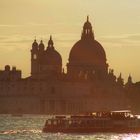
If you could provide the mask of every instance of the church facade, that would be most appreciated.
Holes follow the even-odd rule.
[[[88,17],[87,16],[87,20],[84,24],[80,40],[75,43],[71,50],[69,55],[69,59],[67,65],[67,72],[66,74],[62,68],[62,58],[61,56],[54,46],[53,40],[51,35],[46,49],[42,39],[39,44],[35,39],[32,45],[31,52],[31,75],[25,79],[21,78],[21,71],[14,68],[10,69],[10,66],[6,66],[5,69],[0,71],[0,113],[17,113],[40,114],[77,114],[96,111],[104,111],[113,110],[128,109],[129,105],[129,100],[126,95],[126,91],[123,80],[121,74],[118,78],[114,75],[113,70],[108,68],[109,66],[107,62],[106,54],[104,49],[100,43],[96,40],[93,29]],[[131,76],[128,81],[130,82],[132,81]]]

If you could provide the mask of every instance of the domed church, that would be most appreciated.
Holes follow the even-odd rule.
[[[49,76],[54,76],[58,74],[61,74],[62,68],[62,59],[60,54],[55,50],[53,41],[51,36],[50,35],[50,40],[48,41],[48,45],[46,49],[45,48],[45,47],[42,40],[41,39],[39,46],[35,39],[32,45],[31,56],[31,74],[33,78],[42,79],[49,78]]]
[[[49,114],[79,114],[87,112],[126,109],[128,105],[128,101],[125,95],[126,95],[124,86],[124,82],[121,73],[118,78],[114,74],[113,68],[108,70],[108,65],[105,51],[101,44],[95,39],[94,32],[88,16],[84,24],[82,34],[80,40],[75,43],[70,51],[67,66],[67,70],[66,74],[62,68],[62,58],[55,45],[51,35],[46,48],[42,40],[38,43],[35,39],[32,44],[31,51],[31,75],[26,78],[21,78],[21,71],[17,70],[14,68],[11,70],[9,65],[4,68],[6,69],[0,72],[0,113],[8,113]],[[132,85],[132,79],[130,77],[127,85],[128,87]]]
[[[101,80],[106,78],[108,74],[108,66],[105,51],[101,44],[95,39],[94,32],[88,16],[87,15],[87,20],[84,24],[81,39],[75,43],[70,52],[67,67],[67,73],[64,77],[69,77],[70,79],[74,79],[76,80],[81,75],[87,75],[91,76],[92,75],[96,75],[97,78]],[[41,40],[39,46],[36,40],[35,39],[32,45],[31,56],[31,77],[34,79],[41,79],[52,78],[52,76],[57,75],[57,76],[62,74],[62,59],[60,54],[55,50],[53,41],[51,36],[50,35],[50,39],[48,42],[48,46],[45,50],[45,47],[42,40]]]
[[[69,63],[67,64],[67,68],[68,74],[73,75],[77,75],[82,72],[83,73],[95,73],[99,75],[100,77],[104,77],[108,72],[108,65],[106,62],[106,55],[103,47],[102,46],[99,42],[95,40],[94,31],[93,31],[91,23],[89,21],[89,17],[87,17],[87,21],[84,24],[82,33],[81,38],[78,42],[75,43],[70,52],[69,57]]]

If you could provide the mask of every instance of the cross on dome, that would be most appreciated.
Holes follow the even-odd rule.
[[[53,44],[54,44],[52,39],[52,35],[50,35],[50,40],[48,42],[48,46],[49,48],[53,48]]]

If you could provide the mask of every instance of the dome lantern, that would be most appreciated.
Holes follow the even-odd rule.
[[[50,36],[50,40],[48,42],[48,48],[50,48],[54,49],[54,48],[53,44],[54,45],[51,34]]]
[[[92,26],[90,22],[89,21],[89,16],[87,16],[87,21],[84,23],[83,30],[82,34],[81,39],[85,40],[86,39],[94,39],[94,34],[92,30]]]

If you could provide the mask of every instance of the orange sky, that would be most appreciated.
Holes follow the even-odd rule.
[[[61,53],[63,60],[63,64],[64,68],[68,60],[69,52],[72,46],[80,39],[82,27],[87,15],[90,15],[90,20],[92,24],[96,39],[102,44],[106,52],[107,58],[110,68],[113,68],[117,77],[121,71],[123,76],[126,80],[129,73],[133,76],[133,81],[140,81],[140,62],[139,64],[140,56],[140,0],[73,0],[58,0],[10,0],[0,0],[0,65],[0,69],[3,69],[4,65],[8,64],[12,66],[16,65],[18,69],[22,69],[23,77],[30,76],[30,53],[31,45],[35,37],[39,40],[43,39],[46,46],[50,34],[52,34],[54,41],[56,49]]]

